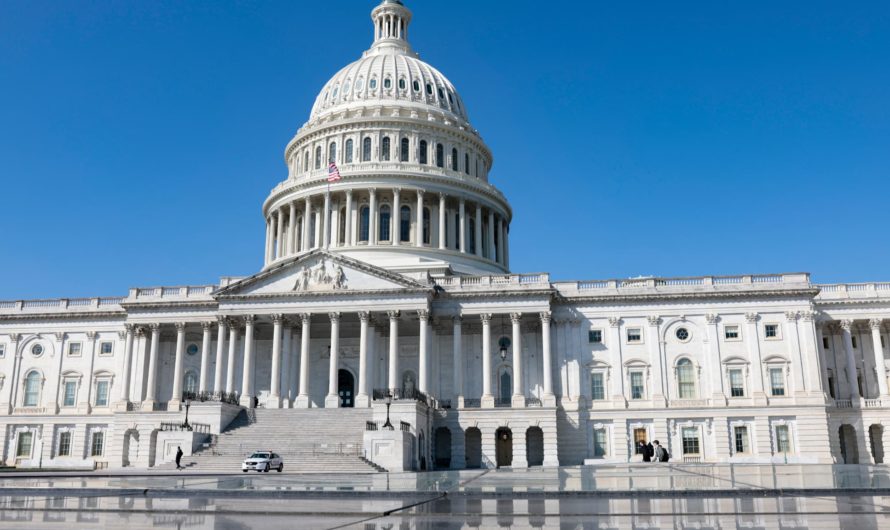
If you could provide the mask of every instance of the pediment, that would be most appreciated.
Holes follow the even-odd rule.
[[[280,295],[286,294],[303,295],[361,293],[387,291],[418,291],[431,289],[430,287],[411,279],[364,262],[317,249],[305,255],[286,260],[255,275],[242,279],[215,292],[216,297]]]

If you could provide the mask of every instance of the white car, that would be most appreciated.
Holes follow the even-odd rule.
[[[279,454],[267,451],[259,451],[253,453],[242,462],[242,472],[246,472],[253,470],[260,472],[267,472],[274,468],[279,472],[283,472],[283,461]]]

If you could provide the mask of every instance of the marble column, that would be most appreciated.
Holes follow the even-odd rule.
[[[790,342],[789,354],[792,358],[791,369],[791,375],[794,383],[793,393],[796,395],[802,395],[807,393],[804,369],[804,363],[803,354],[797,323],[800,317],[799,311],[789,311],[785,313],[787,326],[786,327],[787,340]],[[789,396],[792,392],[786,392]]]
[[[151,331],[151,335],[149,351],[149,362],[146,386],[146,398],[143,404],[143,410],[152,411],[157,400],[157,374],[158,352],[160,337],[160,324],[156,323],[151,323],[149,327]]]
[[[78,413],[83,414],[88,414],[92,412],[93,382],[94,378],[95,352],[97,333],[93,331],[86,332],[87,342],[85,353],[89,355],[89,363],[85,379],[85,384],[86,392],[81,393],[82,399],[78,405]],[[19,373],[20,378],[22,374],[21,359],[20,358]]]
[[[366,407],[370,406],[370,398],[368,374],[368,330],[370,317],[370,313],[366,311],[360,311],[358,314],[360,322],[359,368],[358,387],[357,393],[355,401],[356,407]]]
[[[881,328],[882,320],[878,318],[874,318],[869,320],[873,344],[873,349],[874,361],[876,369],[876,374],[879,390],[879,395],[882,399],[888,396],[888,390],[886,370],[883,353],[883,347],[881,343]]]
[[[239,399],[239,405],[254,409],[255,404],[254,399],[255,395],[254,390],[254,379],[255,375],[254,364],[254,325],[255,317],[247,314],[244,318],[245,322],[244,345],[244,356],[242,380],[242,390]]]
[[[310,230],[311,224],[310,218],[312,214],[311,203],[310,197],[306,196],[304,204],[302,233],[302,249],[304,252],[309,251],[311,247],[310,238],[315,236],[310,236]]]
[[[175,325],[177,335],[176,340],[175,360],[171,398],[168,404],[168,410],[178,410],[182,399],[183,377],[183,368],[185,344],[185,332],[186,322],[177,322]]]
[[[283,315],[279,314],[271,314],[273,325],[272,352],[271,374],[270,387],[270,394],[265,404],[265,408],[281,408],[281,397],[280,392],[281,382],[280,378],[281,370],[282,342],[282,331]]]
[[[272,221],[271,215],[266,218],[266,231],[265,254],[265,263],[271,262],[272,235]]]
[[[438,228],[438,248],[442,250],[446,249],[446,194],[439,194],[439,204],[438,217],[439,221]]]
[[[523,383],[522,364],[522,346],[521,325],[522,313],[517,312],[510,315],[512,326],[512,347],[513,353],[512,357],[513,369],[513,382],[512,407],[517,408],[525,407],[525,399]]]
[[[429,393],[429,357],[428,344],[429,310],[418,310],[419,324],[419,360],[418,387],[421,393]]]
[[[301,332],[300,373],[299,380],[299,390],[295,405],[295,408],[310,408],[309,382],[309,377],[310,359],[309,355],[310,333],[311,315],[307,313],[300,314],[302,323]]]
[[[424,190],[418,190],[417,193],[416,219],[415,244],[416,247],[422,247],[424,244],[424,229],[423,202]]]
[[[401,218],[400,211],[400,189],[396,187],[393,191],[393,201],[392,214],[390,220],[391,230],[390,228],[391,243],[394,247],[400,245],[401,236],[400,231]]]
[[[132,324],[125,324],[126,333],[124,359],[123,358],[122,380],[120,396],[119,402],[124,404],[124,410],[126,410],[126,403],[129,403],[130,387],[130,376],[134,344],[135,326]],[[59,355],[61,359],[65,356],[60,347]],[[58,405],[58,399],[55,404]],[[57,391],[58,393],[58,384]]]
[[[858,375],[854,349],[852,345],[852,333],[853,320],[841,320],[840,325],[842,330],[843,342],[846,355],[846,366],[847,378],[850,394],[850,399],[855,401],[860,398],[858,386]]]
[[[475,252],[476,256],[481,257],[483,256],[483,243],[482,230],[483,226],[482,217],[482,211],[481,204],[477,203],[475,211],[475,228],[474,232],[475,244]]]
[[[717,314],[708,313],[705,316],[707,322],[708,358],[705,368],[711,379],[711,395],[714,405],[721,405],[725,406],[727,397],[724,388],[724,380],[721,359],[719,334],[718,323],[719,318]]]
[[[223,374],[225,347],[226,331],[227,333],[225,317],[218,317],[217,344],[213,392],[218,393],[223,392]]]
[[[462,317],[458,315],[452,318],[453,330],[453,378],[454,406],[458,408],[463,408],[463,377],[464,367],[463,363],[462,332]]]
[[[228,349],[227,370],[225,392],[231,394],[235,392],[235,374],[238,334],[237,323],[233,320],[229,320],[229,338]]]
[[[295,245],[296,241],[295,233],[296,219],[296,203],[292,201],[289,205],[289,212],[287,238],[287,248],[286,252],[288,255],[295,254],[298,250]]]
[[[491,339],[490,324],[492,315],[488,313],[479,314],[482,325],[482,376],[483,390],[481,398],[481,406],[484,408],[493,408],[495,404],[495,400],[491,388],[492,371],[491,362]]]
[[[322,233],[323,239],[321,247],[325,249],[329,248],[331,237],[331,215],[330,204],[331,202],[330,193],[329,191],[324,194],[324,203],[323,218],[322,222],[323,226],[323,231]]]
[[[458,243],[457,247],[461,253],[467,253],[466,242],[466,228],[467,226],[465,213],[466,207],[464,198],[460,198],[459,203],[459,226]]]
[[[378,238],[378,232],[377,227],[378,219],[376,191],[373,187],[369,191],[369,230],[368,245],[376,245]]]
[[[399,380],[398,365],[398,355],[399,343],[398,336],[400,311],[388,311],[390,325],[389,348],[389,360],[388,383],[388,387],[391,391],[400,388]]]
[[[279,385],[283,408],[289,408],[292,397],[291,390],[291,380],[290,375],[293,369],[291,364],[293,348],[292,343],[292,329],[289,321],[285,318],[282,323],[283,342],[282,351],[282,365],[280,383]]]
[[[752,395],[755,400],[761,400],[756,404],[759,406],[765,405],[766,394],[765,394],[763,362],[762,364],[758,326],[759,314],[751,312],[745,314],[746,322],[746,332],[744,338],[747,345],[749,357],[752,367],[752,384],[753,390]]]
[[[666,406],[665,391],[665,381],[666,373],[662,361],[660,331],[660,325],[662,321],[659,315],[647,315],[648,328],[647,347],[649,355],[649,361],[652,368],[652,379],[653,383],[652,396],[653,401],[659,406]],[[711,372],[706,362],[705,366],[706,373],[720,373],[718,372]],[[711,340],[709,339],[709,346],[713,347],[717,339]],[[701,397],[708,397],[704,391],[701,391]],[[710,358],[706,354],[705,359]]]
[[[202,349],[200,365],[199,382],[199,392],[203,393],[208,391],[208,381],[211,341],[212,341],[211,334],[212,322],[206,321],[201,323],[202,329]]]
[[[283,229],[284,225],[283,220],[283,211],[280,209],[276,211],[276,242],[275,246],[276,252],[275,258],[280,259],[283,255],[284,244],[283,235]]]
[[[345,216],[344,239],[343,246],[351,246],[354,244],[352,240],[353,227],[352,200],[352,189],[346,191]]]
[[[543,392],[543,397],[542,402],[545,407],[556,407],[556,400],[553,391],[552,378],[553,366],[552,364],[550,327],[551,323],[551,313],[548,311],[540,313],[542,336]]]
[[[494,214],[493,210],[489,209],[488,214],[488,223],[487,236],[488,240],[487,247],[487,258],[493,261],[497,260],[496,259],[495,239],[494,234],[495,227]]]
[[[331,333],[330,337],[328,393],[325,399],[325,408],[338,408],[340,404],[338,389],[339,351],[339,336],[340,312],[329,312],[328,316],[330,320]]]

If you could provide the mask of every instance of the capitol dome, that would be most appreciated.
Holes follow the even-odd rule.
[[[320,247],[397,272],[425,271],[434,274],[489,274],[509,271],[508,238],[512,210],[503,194],[488,181],[494,157],[470,122],[465,104],[452,83],[439,71],[420,59],[407,40],[411,13],[399,0],[385,0],[371,11],[375,39],[359,59],[339,70],[320,90],[307,120],[284,150],[289,177],[274,188],[262,207],[267,227],[265,258],[266,266]],[[341,178],[328,181],[333,166]]]

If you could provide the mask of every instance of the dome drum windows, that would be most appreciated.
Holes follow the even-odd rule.
[[[410,142],[408,138],[402,138],[400,144],[400,162],[408,162],[409,160]]]
[[[433,92],[433,88],[431,83],[426,83],[426,93],[428,96],[432,96]]]
[[[362,206],[360,210],[359,221],[359,242],[367,243],[369,241],[370,225],[370,210],[368,206]]]
[[[456,148],[452,148],[451,163],[451,167],[452,171],[458,171],[458,152]]]
[[[415,93],[416,92],[420,92],[421,89],[419,81],[415,80],[412,83],[412,87]]]
[[[440,168],[444,168],[444,147],[440,142],[436,146],[436,166]]]
[[[361,161],[371,161],[371,153],[372,149],[371,142],[371,137],[364,137],[362,144],[362,154]]]
[[[410,242],[411,222],[411,210],[409,206],[403,206],[400,208],[399,229],[399,240],[402,242]]]
[[[406,82],[404,78],[399,78],[398,83],[398,88],[401,90],[405,90],[406,88]]]
[[[364,79],[360,77],[356,80],[355,84],[355,88],[357,92],[363,90],[364,86]]]
[[[348,139],[345,144],[344,155],[344,163],[353,163],[353,151],[354,145],[352,139]]]
[[[418,162],[421,164],[428,164],[428,145],[426,140],[421,140],[419,143]]]
[[[389,205],[382,205],[379,212],[378,233],[378,241],[390,241],[391,237],[391,209]]]
[[[315,169],[319,169],[321,168],[322,158],[322,150],[321,146],[317,146],[316,148],[315,155]]]
[[[336,161],[336,154],[337,149],[336,142],[332,142],[329,144],[328,157],[328,162],[331,163],[335,163]]]
[[[381,161],[390,161],[390,153],[391,149],[390,147],[391,141],[389,137],[383,137],[381,145]]]
[[[375,78],[371,78],[369,81],[369,89],[373,91],[377,89],[377,79]]]
[[[469,154],[465,152],[464,165],[464,170],[467,175],[471,174],[470,173],[470,161]]]
[[[385,77],[383,83],[383,89],[388,90],[392,88],[392,81],[390,77]]]

